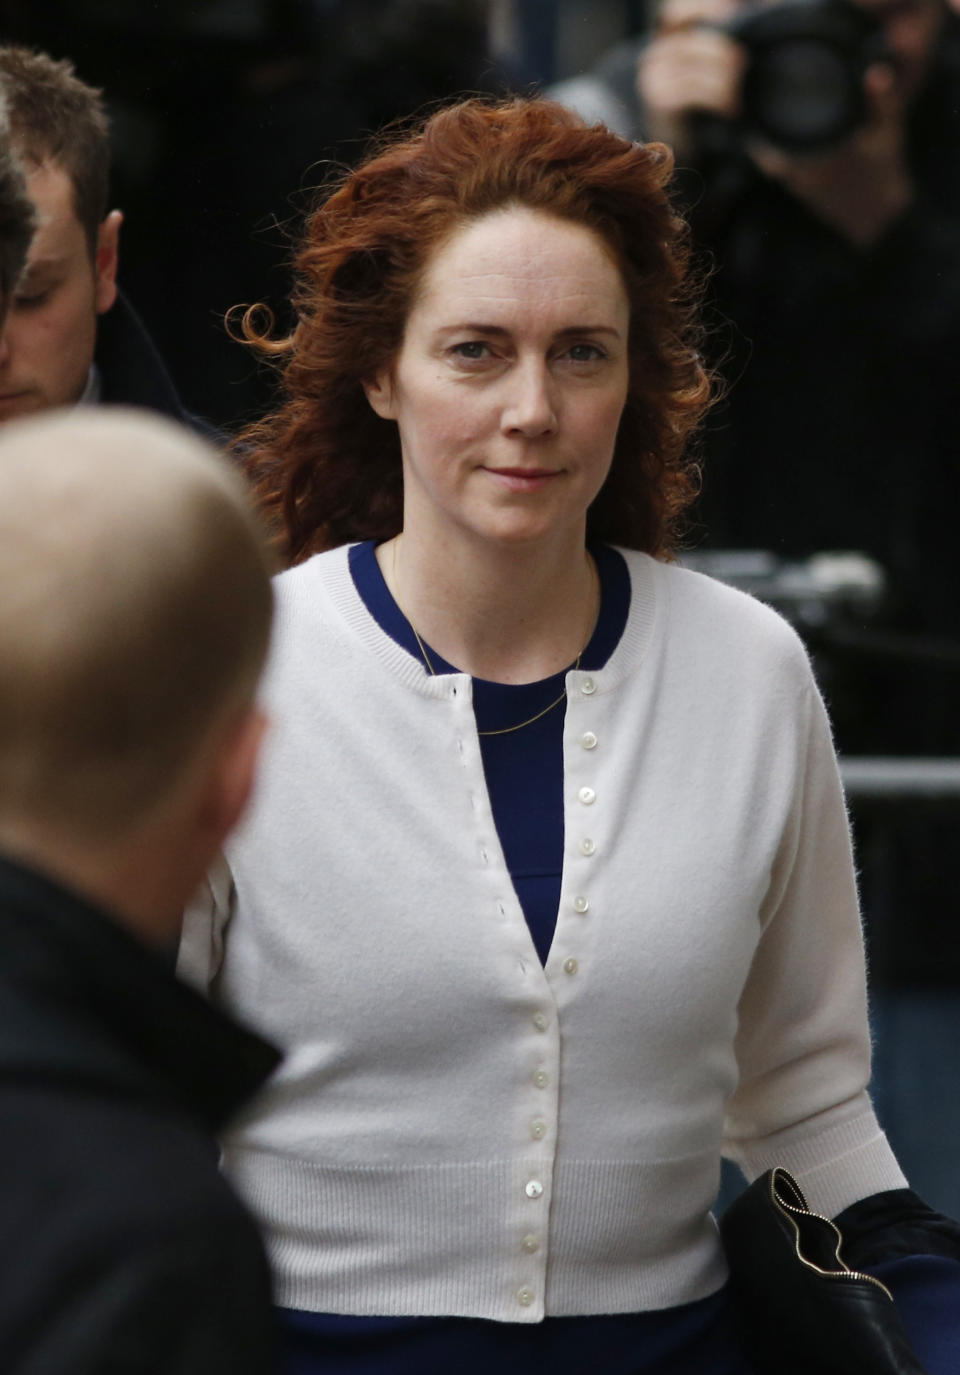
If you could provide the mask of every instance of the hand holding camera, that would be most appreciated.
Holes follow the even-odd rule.
[[[693,155],[696,144],[696,117],[705,114],[732,121],[739,118],[741,85],[748,59],[746,48],[727,33],[723,26],[734,19],[739,9],[738,0],[665,0],[660,12],[656,34],[640,56],[637,73],[637,91],[646,114],[648,137],[671,144],[680,162]]]
[[[864,73],[865,118],[852,134],[834,148],[813,155],[791,155],[772,144],[753,139],[746,144],[752,158],[764,174],[782,183],[789,192],[849,241],[862,247],[870,246],[913,203],[914,189],[907,163],[904,137],[905,102],[897,86],[892,68],[877,63]]]
[[[705,116],[728,123],[755,164],[851,242],[866,247],[910,206],[914,194],[903,147],[907,100],[888,59],[882,27],[867,10],[846,0],[791,0],[775,5],[746,9],[735,0],[665,0],[657,32],[639,60],[637,89],[647,113],[649,134],[672,144],[680,162],[696,157],[699,125]]]

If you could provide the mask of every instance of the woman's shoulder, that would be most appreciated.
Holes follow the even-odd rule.
[[[312,555],[307,559],[277,573],[272,580],[277,601],[295,602],[312,597],[318,589],[331,585],[336,585],[349,570],[349,545],[343,545]]]
[[[807,652],[797,632],[780,613],[754,596],[703,572],[684,566],[682,561],[664,562],[635,551],[621,550],[630,571],[633,588],[641,594],[644,585],[663,607],[662,625],[671,640],[706,652],[724,652],[725,657],[739,657],[755,667],[758,659],[769,666],[778,663],[806,675],[810,672]]]
[[[269,685],[277,678],[308,671],[311,664],[337,657],[346,634],[344,607],[349,611],[353,597],[349,571],[347,546],[320,553],[275,575],[273,582],[275,612],[270,654],[264,681]]]
[[[337,624],[356,600],[349,565],[350,546],[344,545],[316,554],[303,561],[276,574],[273,580],[275,608],[275,638],[284,637],[295,631],[299,633],[308,628],[318,633]]]

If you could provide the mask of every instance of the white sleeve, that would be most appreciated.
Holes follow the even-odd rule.
[[[831,1217],[858,1199],[883,1190],[904,1187],[905,1180],[875,1116],[867,1092],[870,1073],[870,1047],[863,943],[847,817],[827,715],[811,678],[805,690],[796,793],[784,831],[761,916],[762,933],[740,1001],[736,1050],[741,1079],[726,1112],[724,1151],[750,1179],[777,1164],[796,1175],[813,1209]]]
[[[184,916],[177,962],[177,975],[204,994],[208,993],[222,962],[226,928],[234,910],[235,889],[231,872],[225,858],[220,856],[187,906]]]

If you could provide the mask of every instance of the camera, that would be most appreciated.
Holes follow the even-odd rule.
[[[749,50],[749,58],[742,85],[742,126],[788,152],[815,153],[841,142],[863,122],[867,112],[862,80],[868,67],[887,55],[882,27],[873,15],[847,0],[788,0],[747,12],[722,27]]]

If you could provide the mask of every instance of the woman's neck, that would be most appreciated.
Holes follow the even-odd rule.
[[[478,548],[431,547],[404,533],[378,547],[377,558],[391,595],[418,635],[452,665],[474,676],[505,683],[533,682],[559,672],[574,662],[592,635],[599,612],[599,580],[580,533],[565,541],[555,540],[547,547],[514,548],[478,542]]]

